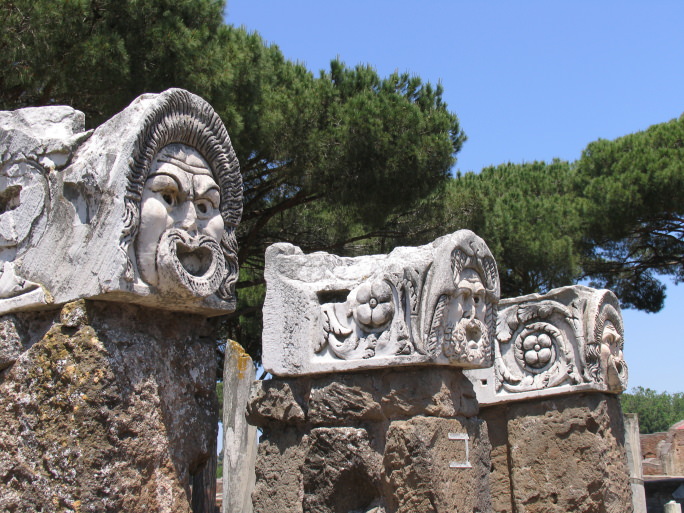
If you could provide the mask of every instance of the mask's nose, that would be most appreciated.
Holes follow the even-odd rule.
[[[197,232],[197,214],[195,204],[191,201],[187,201],[182,205],[180,206],[178,220],[176,224],[177,227],[187,232],[191,235],[195,235]]]

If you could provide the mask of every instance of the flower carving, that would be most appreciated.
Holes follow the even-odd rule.
[[[530,334],[523,341],[522,346],[524,353],[524,359],[526,364],[534,368],[540,368],[548,364],[552,356],[552,341],[550,336],[545,333],[541,333],[537,334]]]
[[[365,283],[360,286],[356,294],[356,300],[359,304],[354,310],[354,317],[359,323],[368,328],[373,329],[380,328],[390,321],[393,316],[394,311],[392,303],[392,292],[389,284],[383,281],[376,281],[371,284]]]

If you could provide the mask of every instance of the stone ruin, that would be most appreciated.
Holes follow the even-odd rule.
[[[623,420],[617,395],[627,387],[627,368],[622,354],[624,330],[617,298],[609,291],[577,286],[502,300],[496,262],[483,239],[464,229],[420,248],[396,248],[391,254],[348,258],[321,253],[306,255],[292,244],[275,244],[266,251],[267,294],[264,308],[263,363],[274,379],[256,381],[254,365],[238,344],[227,344],[224,372],[224,512],[592,512],[633,511]],[[0,511],[214,512],[216,460],[215,331],[210,318],[234,311],[237,270],[235,231],[242,212],[242,186],[238,163],[223,124],[208,103],[186,91],[173,89],[157,95],[144,95],[95,131],[85,131],[83,114],[68,107],[31,108],[0,114],[0,260]]]
[[[205,101],[181,89],[143,96],[94,131],[84,131],[84,114],[67,107],[30,108],[0,113],[0,145],[2,149],[0,235],[0,333],[0,511],[140,512],[213,512],[216,460],[216,342],[208,318],[235,310],[234,285],[238,275],[235,231],[242,211],[242,182],[238,164],[223,122]]]
[[[256,484],[252,497],[255,512],[531,512],[618,512],[633,511],[621,410],[616,396],[626,388],[628,370],[623,357],[623,324],[617,299],[611,292],[580,286],[566,287],[539,294],[501,300],[496,262],[482,238],[464,229],[420,248],[397,248],[388,255],[343,258],[323,253],[304,255],[298,247],[277,243],[266,252],[267,293],[264,308],[263,365],[275,378],[254,383],[248,405],[248,420],[263,431],[256,462]]]

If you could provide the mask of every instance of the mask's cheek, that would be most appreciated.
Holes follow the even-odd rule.
[[[163,233],[172,226],[172,220],[168,213],[167,207],[158,194],[150,191],[144,191],[141,204],[140,219],[140,225],[135,245],[138,268],[144,281],[152,285],[157,285],[156,259],[157,246]]]

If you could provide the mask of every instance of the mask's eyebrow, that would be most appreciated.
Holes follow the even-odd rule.
[[[178,177],[171,173],[167,172],[163,170],[159,170],[151,174],[148,176],[148,180],[149,179],[159,176],[164,176],[172,178],[176,183],[177,188],[181,191],[183,187]]]
[[[218,185],[212,180],[204,180],[195,178],[195,188],[196,196],[205,196],[214,193],[220,196],[220,189]]]

